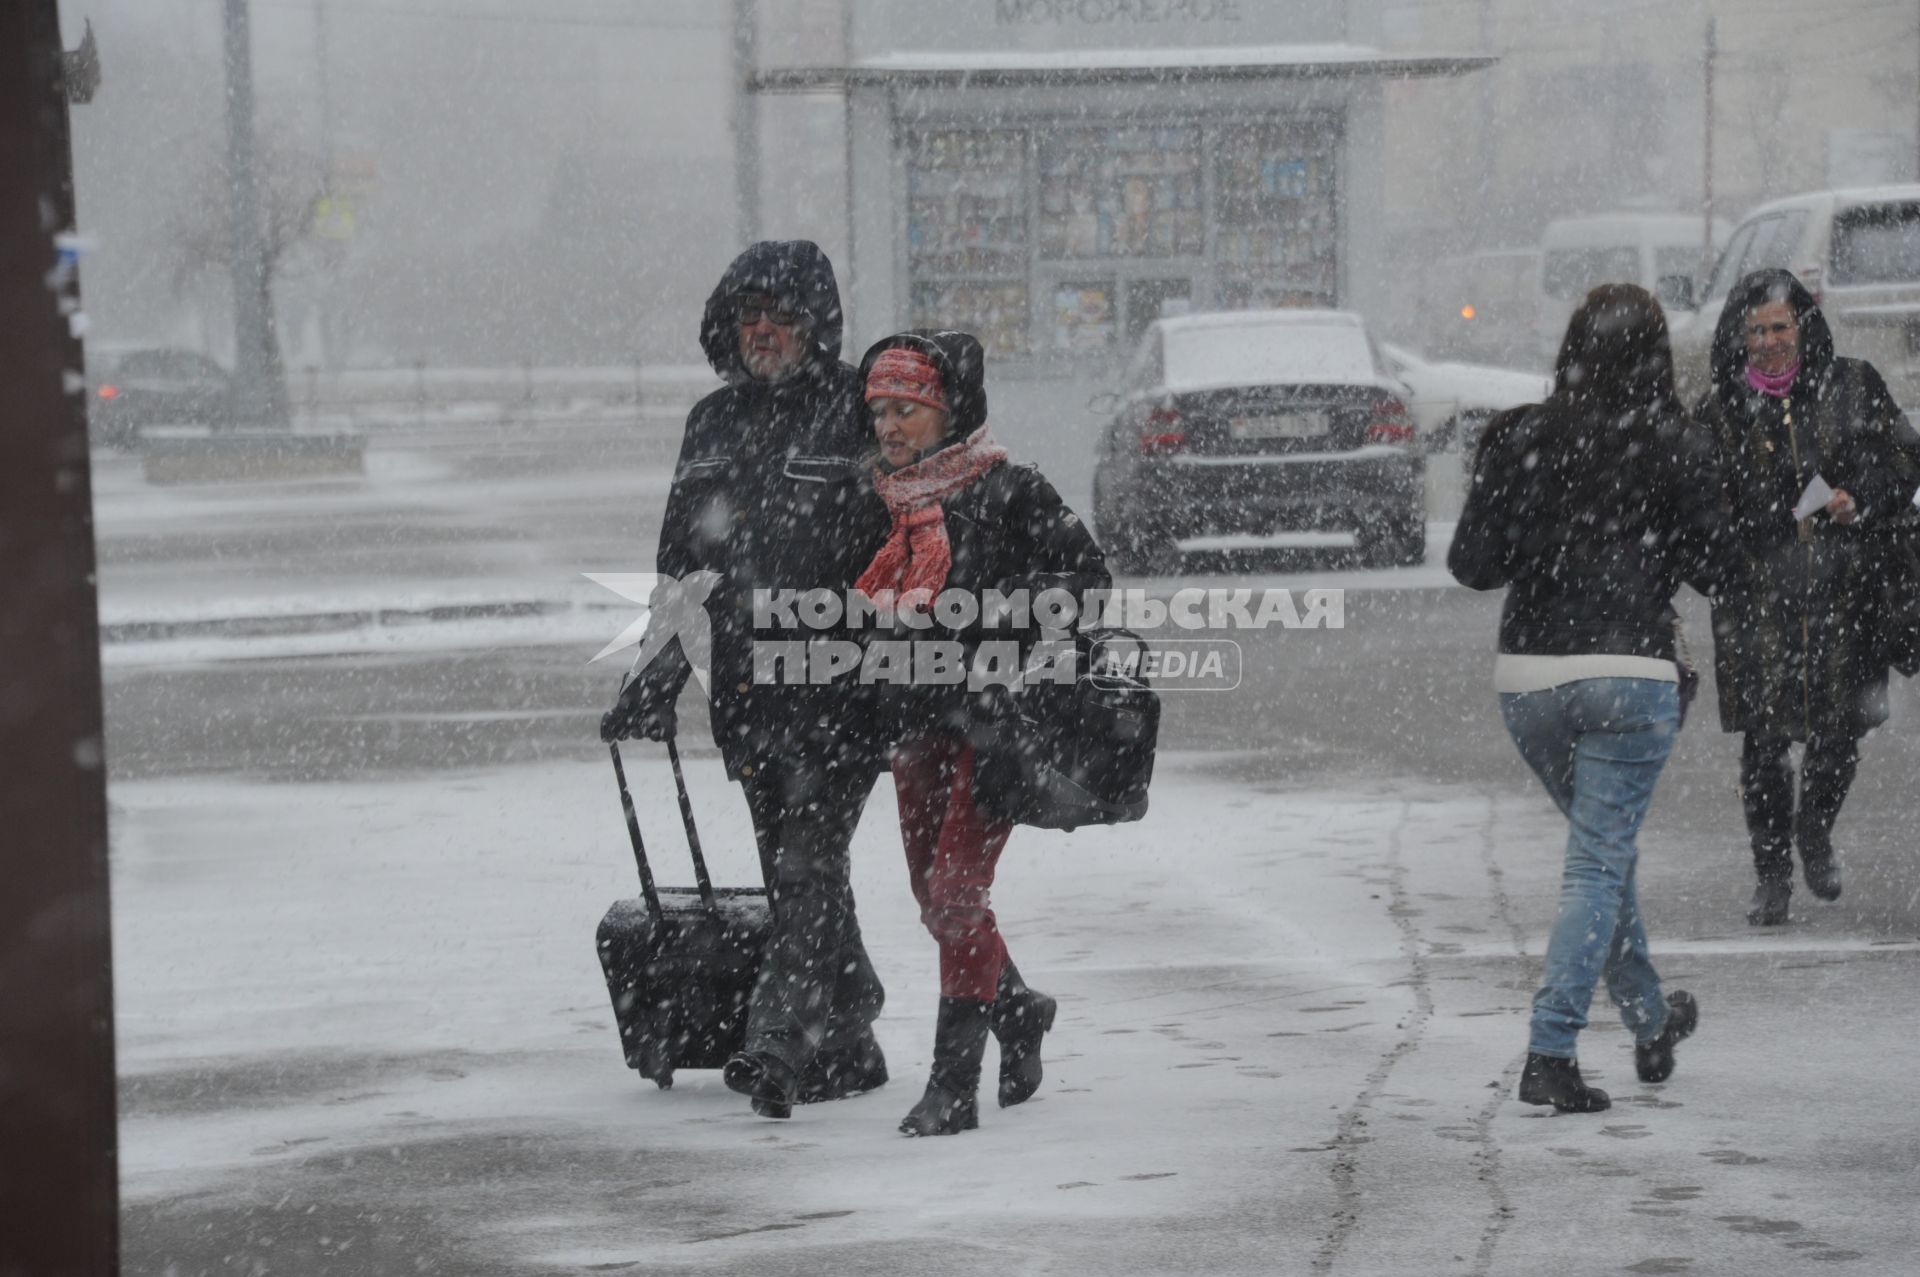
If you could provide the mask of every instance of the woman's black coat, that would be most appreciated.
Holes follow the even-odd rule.
[[[1739,552],[1736,576],[1714,607],[1716,673],[1722,729],[1807,740],[1811,736],[1857,736],[1887,719],[1887,660],[1879,614],[1879,538],[1905,513],[1912,494],[1896,444],[1906,425],[1881,376],[1868,362],[1835,356],[1830,330],[1814,299],[1790,272],[1765,270],[1746,277],[1730,295],[1716,332],[1712,355],[1713,388],[1695,407],[1695,417],[1712,435]],[[1802,367],[1786,399],[1761,395],[1746,383],[1745,323],[1752,306],[1774,299],[1788,301],[1800,320]],[[1854,499],[1859,513],[1854,526],[1843,526],[1822,511],[1797,522],[1790,513],[1816,473]]]
[[[987,591],[1025,591],[1029,599],[1046,589],[1065,589],[1078,603],[1088,591],[1107,590],[1112,582],[1103,554],[1088,529],[1035,467],[1002,461],[942,502],[952,563],[944,589],[964,592],[984,603]],[[948,443],[962,440],[985,422],[983,355],[976,339],[960,332],[915,332],[888,338],[871,347],[862,362],[862,377],[883,349],[904,345],[922,351],[936,364],[952,405]],[[973,721],[976,693],[963,682],[956,685],[870,685],[874,717],[895,740],[932,731],[966,732]],[[937,624],[917,630],[898,623],[890,632],[873,632],[870,641],[958,642],[970,670],[985,643],[1015,643],[1024,659],[1043,635],[1029,615],[1026,624],[976,622],[960,629]]]
[[[1630,655],[1672,660],[1675,654],[1673,595],[1683,582],[1710,592],[1726,570],[1727,554],[1710,449],[1684,417],[1616,419],[1551,403],[1512,409],[1490,422],[1474,463],[1467,499],[1449,552],[1448,567],[1457,579],[1474,590],[1509,587],[1501,618],[1499,651],[1532,655]]]

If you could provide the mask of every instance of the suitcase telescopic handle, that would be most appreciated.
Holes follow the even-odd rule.
[[[629,832],[641,884],[642,894],[651,916],[657,921],[662,917],[662,906],[646,854],[636,812],[626,779],[618,742],[610,742],[610,751],[623,811]]]
[[[701,899],[709,913],[718,914],[717,900],[701,847],[691,804],[675,739],[669,735],[666,744],[677,791],[677,795]]]

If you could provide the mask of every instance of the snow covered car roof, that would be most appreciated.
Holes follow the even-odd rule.
[[[1888,203],[1920,202],[1920,184],[1898,184],[1881,186],[1839,188],[1801,193],[1778,198],[1756,206],[1745,215],[1743,222],[1777,211],[1826,205],[1836,210],[1858,206]]]
[[[1650,245],[1697,245],[1701,240],[1702,221],[1696,214],[1619,212],[1557,219],[1543,230],[1541,243],[1544,250],[1605,246]],[[1715,244],[1724,242],[1732,228],[1724,219],[1716,218],[1713,223]]]
[[[1377,366],[1361,318],[1351,312],[1292,309],[1219,312],[1157,320],[1149,329],[1164,341],[1163,388],[1176,392],[1191,392],[1253,385],[1348,384],[1394,387]]]

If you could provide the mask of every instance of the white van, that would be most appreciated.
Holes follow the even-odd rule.
[[[1573,311],[1591,288],[1604,283],[1634,283],[1664,297],[1675,294],[1678,279],[1693,280],[1700,274],[1709,255],[1700,216],[1662,213],[1619,213],[1557,220],[1549,224],[1542,235],[1535,313],[1536,348],[1551,363]],[[1728,223],[1715,219],[1713,250],[1727,243]]]
[[[1789,197],[1760,206],[1740,222],[1717,265],[1696,311],[1670,315],[1679,386],[1689,405],[1708,388],[1711,340],[1729,292],[1739,279],[1760,268],[1783,268],[1793,272],[1821,303],[1839,354],[1866,359],[1882,374],[1901,406],[1920,407],[1920,184],[1817,192]]]

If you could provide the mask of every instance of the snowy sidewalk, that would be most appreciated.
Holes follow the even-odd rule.
[[[1702,997],[1703,1026],[1668,1085],[1637,1084],[1627,1036],[1597,1007],[1582,1061],[1617,1100],[1605,1116],[1557,1117],[1510,1099],[1539,952],[1557,885],[1562,827],[1537,793],[1412,785],[1306,790],[1246,778],[1248,760],[1215,754],[1164,757],[1146,822],[1067,836],[1021,829],[1004,859],[995,905],[1025,974],[1062,1000],[1041,1095],[954,1140],[906,1141],[892,1131],[924,1079],[936,993],[935,958],[906,889],[887,784],[877,787],[854,848],[864,928],[890,997],[879,1031],[895,1080],[877,1094],[767,1123],[705,1072],[661,1093],[622,1066],[591,938],[608,901],[635,892],[629,851],[605,766],[543,765],[382,784],[281,785],[169,780],[114,785],[116,947],[128,1256],[134,1271],[197,1270],[248,1239],[285,1271],[926,1273],[1791,1274],[1823,1260],[1864,1275],[1906,1271],[1917,1125],[1894,1066],[1909,1048],[1917,944],[1865,935],[1665,932],[1660,903],[1685,864],[1651,832],[1643,886],[1663,974]],[[691,777],[717,879],[742,882],[753,873],[746,814],[702,759]],[[628,761],[662,881],[687,881],[663,765],[637,748]]]

